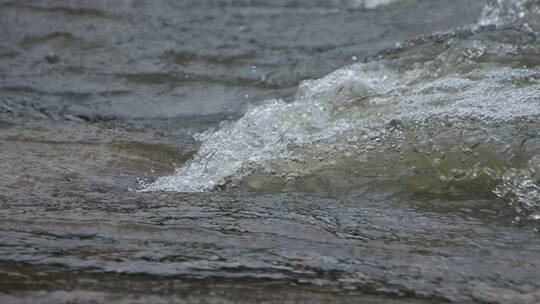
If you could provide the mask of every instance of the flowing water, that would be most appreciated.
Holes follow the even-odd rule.
[[[423,0],[369,1],[220,0],[186,1],[49,1],[0,1],[0,300],[4,303],[120,302],[133,303],[223,303],[286,302],[437,303],[441,302],[540,303],[540,1],[534,0],[463,1]]]

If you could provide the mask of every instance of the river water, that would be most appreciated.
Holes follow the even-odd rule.
[[[4,303],[345,303],[352,302],[371,303],[536,303],[540,302],[540,7],[539,0],[305,1],[301,0],[69,1],[1,1],[0,6],[0,301]]]

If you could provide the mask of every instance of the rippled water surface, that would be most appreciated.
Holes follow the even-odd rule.
[[[440,303],[540,303],[540,12],[538,0],[464,1],[423,0],[243,1],[1,1],[0,6],[0,261],[0,302],[5,303],[282,303]]]

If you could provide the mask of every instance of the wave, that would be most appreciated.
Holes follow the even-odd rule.
[[[540,64],[539,1],[490,1],[483,11],[477,26],[416,38],[365,62],[342,68],[321,79],[305,81],[300,85],[294,101],[289,103],[279,99],[269,100],[262,105],[250,107],[242,118],[234,122],[223,122],[219,128],[197,135],[202,144],[196,155],[173,174],[144,186],[142,191],[166,191],[193,192],[239,188],[258,191],[310,191],[343,192],[374,188],[398,189],[414,193],[423,192],[504,197],[526,211],[540,208]]]

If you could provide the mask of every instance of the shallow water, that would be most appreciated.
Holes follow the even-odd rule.
[[[211,1],[91,1],[0,1],[0,288],[0,300],[7,303],[112,302],[140,303],[347,302],[380,303],[456,302],[535,303],[540,301],[540,236],[537,231],[540,205],[540,4],[535,0],[493,1],[303,1]]]

